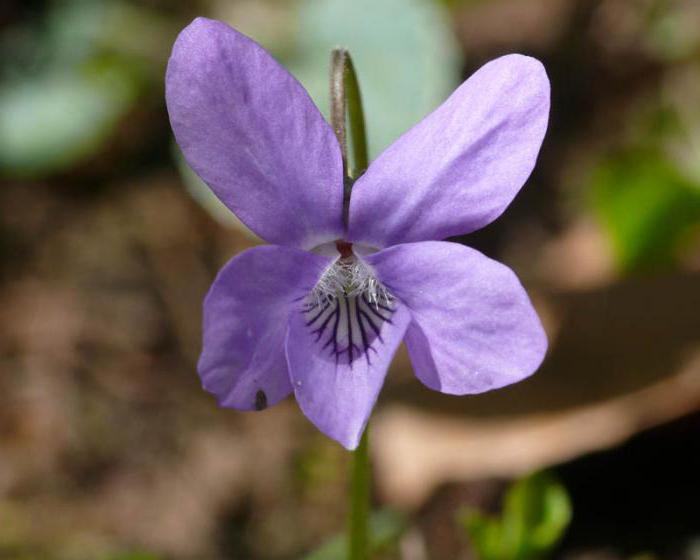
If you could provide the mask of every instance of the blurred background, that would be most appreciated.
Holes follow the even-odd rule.
[[[351,48],[365,98],[371,149],[374,155],[441,102],[465,78],[488,59],[513,51],[540,57],[550,74],[553,95],[550,126],[534,176],[503,217],[478,233],[459,239],[514,267],[530,293],[550,335],[550,352],[540,372],[523,383],[482,396],[455,398],[428,391],[413,376],[404,350],[398,353],[372,421],[376,557],[411,560],[568,558],[577,559],[700,559],[700,2],[685,0],[0,0],[0,560],[205,560],[338,558],[335,536],[345,527],[347,453],[308,423],[291,399],[259,414],[222,410],[201,388],[194,368],[200,347],[200,303],[219,267],[238,251],[259,242],[228,214],[187,168],[173,143],[163,99],[163,72],[175,36],[196,14],[223,19],[263,44],[304,83],[320,107],[326,112],[329,50],[338,44]],[[510,549],[499,531],[514,524],[526,530]],[[548,474],[522,478],[545,468]]]

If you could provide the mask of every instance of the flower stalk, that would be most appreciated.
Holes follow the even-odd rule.
[[[337,48],[332,50],[331,59],[330,84],[331,110],[331,124],[340,145],[345,179],[343,218],[346,225],[348,224],[348,215],[350,196],[353,181],[359,177],[368,167],[368,147],[366,134],[364,114],[359,84],[352,60],[348,51],[343,48]],[[348,131],[350,136],[351,158],[349,158],[348,141]]]
[[[337,48],[332,51],[331,58],[330,85],[331,107],[331,124],[340,145],[343,163],[344,178],[343,217],[344,225],[348,225],[350,195],[353,181],[367,169],[369,163],[365,123],[359,84],[350,54],[346,49]],[[370,505],[370,492],[371,476],[368,439],[369,427],[366,427],[359,444],[352,456],[350,491],[350,512],[348,524],[348,560],[367,560],[369,556],[369,531],[368,524]],[[348,132],[351,141],[348,145]]]
[[[368,524],[370,505],[370,494],[371,476],[368,439],[369,425],[363,433],[358,448],[353,452],[352,461],[350,496],[350,513],[348,531],[348,560],[367,560],[369,556],[369,528]]]

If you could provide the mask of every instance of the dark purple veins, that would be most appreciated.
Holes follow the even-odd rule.
[[[390,323],[395,308],[392,301],[370,301],[366,293],[356,295],[329,296],[320,301],[307,301],[302,309],[306,324],[315,340],[329,357],[335,359],[336,363],[344,363],[352,366],[353,362],[362,357],[370,366],[372,362],[371,352],[377,353],[376,345],[384,343],[380,332],[384,323]]]

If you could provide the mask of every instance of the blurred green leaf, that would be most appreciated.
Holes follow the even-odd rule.
[[[47,19],[47,31],[43,34],[57,60],[79,62],[91,57],[97,52],[104,52],[129,57],[132,64],[144,61],[151,63],[165,63],[178,30],[177,23],[150,9],[145,5],[138,5],[119,0],[70,0],[55,3],[50,10]],[[158,78],[162,78],[159,71]]]
[[[297,49],[283,59],[294,75],[302,82],[325,115],[329,115],[328,82],[329,60],[331,49],[339,45],[349,48],[358,72],[367,122],[371,156],[375,156],[400,135],[441,103],[459,82],[460,56],[442,7],[432,0],[353,0],[303,0],[298,16],[299,28]]]
[[[370,517],[370,549],[373,554],[385,551],[396,544],[406,526],[406,519],[397,512],[390,510],[385,510],[373,513]],[[346,559],[347,545],[346,534],[334,537],[315,551],[305,557],[304,560],[342,560]]]
[[[603,161],[594,172],[592,180],[592,204],[595,212],[609,235],[619,267],[624,271],[648,270],[668,265],[674,261],[687,236],[700,221],[700,188],[681,174],[659,151],[646,148],[628,150],[614,155]]]
[[[40,18],[16,25],[0,35],[0,73],[3,79],[0,89],[0,175],[36,177],[63,171],[98,152],[141,94],[153,85],[153,69],[164,65],[175,31],[166,19],[143,7],[136,7],[120,0],[55,0],[47,5]],[[159,86],[162,72],[157,72]]]
[[[146,552],[124,552],[109,557],[108,560],[159,560],[159,556]]]
[[[697,20],[683,3],[656,1],[651,3],[647,6],[642,30],[644,34],[643,39],[650,51],[663,60],[672,61],[678,61],[692,56],[700,44],[700,38],[697,32]]]
[[[514,544],[515,558],[538,558],[546,554],[558,541],[571,520],[571,506],[565,489],[548,473],[536,473],[517,482],[506,495],[503,516],[503,525],[505,534]]]
[[[476,511],[466,511],[461,514],[462,522],[474,548],[480,560],[534,560],[546,557],[559,541],[570,522],[572,513],[569,498],[563,486],[547,473],[535,473],[516,482],[508,491],[505,497],[503,511],[500,518],[488,516]]]
[[[500,520],[480,513],[476,511],[464,511],[462,514],[462,521],[469,536],[473,547],[479,559],[484,560],[496,559],[501,558],[501,550],[503,545],[501,541],[502,528]]]
[[[96,151],[131,105],[136,95],[137,86],[128,70],[116,61],[104,60],[77,71],[55,72],[28,78],[15,80],[0,88],[0,170],[3,175],[34,176],[62,170]]]
[[[50,5],[46,17],[46,21],[40,37],[45,46],[49,48],[54,61],[63,63],[84,61],[95,53],[109,19],[108,14],[108,8],[113,3],[108,0],[69,0],[61,3],[55,2]]]
[[[435,0],[442,3],[451,8],[453,7],[470,6],[475,6],[481,4],[485,4],[492,0]]]

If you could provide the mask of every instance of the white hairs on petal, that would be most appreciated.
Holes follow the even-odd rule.
[[[374,275],[370,268],[354,256],[338,259],[326,269],[311,294],[315,304],[323,304],[340,297],[356,297],[364,294],[368,302],[375,307],[382,305],[390,305],[393,301],[393,297],[389,292]]]

